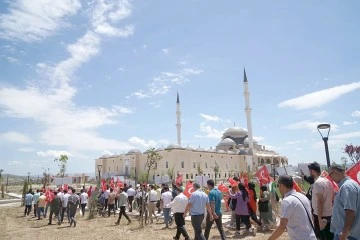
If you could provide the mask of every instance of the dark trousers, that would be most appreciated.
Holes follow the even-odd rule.
[[[44,217],[44,207],[37,207],[37,216],[39,221],[41,218],[41,212]]]
[[[202,227],[201,229],[202,222],[204,218],[204,214],[200,215],[192,215],[191,217],[191,221],[194,231],[195,235],[194,240],[206,240],[202,232]]]
[[[129,212],[132,212],[132,205],[134,198],[134,196],[129,196],[128,198],[129,208]]]
[[[68,212],[68,208],[67,207],[63,207],[61,213],[61,222],[63,222],[65,211],[67,214],[68,220],[70,223],[69,213]]]
[[[37,214],[37,204],[34,204],[34,215],[36,218]]]
[[[29,215],[31,211],[32,205],[25,205],[24,215]]]
[[[50,225],[52,222],[53,213],[57,218],[59,224],[60,222],[61,224],[61,220],[60,217],[61,219],[59,212],[59,210],[55,211],[54,211],[50,209],[49,222]]]
[[[75,221],[76,208],[69,208],[68,211],[68,215],[69,213],[68,217],[70,220],[71,225],[72,223],[77,221]]]
[[[114,217],[116,215],[115,204],[108,204],[108,215],[110,218],[110,213],[112,209],[114,213]]]
[[[240,223],[242,222],[246,227],[246,229],[250,229],[251,227],[250,220],[250,216],[248,215],[236,215],[236,230],[239,231],[240,231]]]
[[[186,240],[189,239],[190,239],[188,234],[184,226],[185,226],[185,220],[183,216],[183,213],[174,213],[175,223],[177,227],[177,231],[175,237],[177,239],[179,239],[182,233]]]
[[[105,211],[107,209],[108,205],[108,199],[105,199]]]
[[[120,210],[119,215],[117,222],[117,224],[120,224],[120,221],[123,214],[125,218],[130,222],[131,222],[130,218],[128,216],[125,211],[126,207],[124,206],[120,206]]]
[[[317,215],[313,214],[314,220],[314,225],[316,237],[321,240],[333,240],[334,238],[334,234],[330,232],[330,230],[331,216],[327,217],[322,217],[322,219],[326,219],[327,220],[327,224],[325,228],[322,230],[320,230],[319,222],[318,217]]]
[[[218,215],[218,218],[213,220],[213,221],[210,221],[210,214],[207,214],[206,220],[206,224],[205,231],[204,235],[206,239],[209,239],[209,234],[214,221],[216,224],[220,234],[221,240],[225,240],[226,239],[224,230],[222,224],[222,215]]]
[[[161,205],[160,200],[157,200],[156,208],[158,209],[157,213],[160,214],[161,212]]]
[[[254,211],[249,211],[250,218],[260,226],[262,226],[262,224],[260,220],[258,218],[256,214],[257,213],[252,212]]]
[[[81,204],[82,217],[83,215],[84,217],[85,212],[85,208],[87,204],[85,203],[83,204]]]

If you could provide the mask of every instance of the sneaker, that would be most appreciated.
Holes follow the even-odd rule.
[[[74,227],[76,227],[76,222],[77,221],[73,220],[74,224]]]
[[[73,222],[71,219],[70,224],[70,228],[72,226]]]
[[[235,235],[241,235],[240,231],[235,231]]]
[[[173,240],[179,240],[179,238],[176,238],[174,235]]]

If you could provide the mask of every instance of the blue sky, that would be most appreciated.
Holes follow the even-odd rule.
[[[331,160],[339,161],[344,156],[342,148],[347,143],[360,144],[360,44],[360,3],[356,1],[304,1],[300,2],[280,1],[269,3],[261,1],[139,1],[81,1],[75,0],[30,2],[19,1],[0,1],[0,149],[1,153],[0,166],[7,172],[19,174],[37,174],[49,167],[55,174],[58,170],[52,159],[62,153],[70,155],[68,172],[93,172],[94,159],[106,153],[123,153],[134,147],[144,150],[150,147],[166,146],[176,141],[176,92],[179,91],[182,110],[183,146],[215,147],[223,131],[234,124],[246,128],[243,92],[243,68],[246,67],[250,88],[254,137],[261,143],[288,157],[291,164],[314,161],[325,163],[324,147],[316,128],[318,123],[329,122],[332,126],[329,143]]]

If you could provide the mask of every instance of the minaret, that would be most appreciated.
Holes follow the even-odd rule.
[[[245,69],[244,67],[244,88],[245,106],[245,111],[247,119],[248,138],[249,140],[249,149],[248,154],[251,155],[253,154],[253,137],[252,130],[251,115],[250,100],[250,93],[248,89],[248,82]]]
[[[177,143],[180,147],[181,145],[181,117],[180,104],[179,95],[177,91],[177,103],[176,101],[177,108],[176,112],[177,118],[177,122],[176,126],[177,128]]]

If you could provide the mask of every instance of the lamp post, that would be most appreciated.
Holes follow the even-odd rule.
[[[274,181],[275,181],[276,167],[277,164],[273,163],[271,163],[273,174]]]
[[[98,166],[97,164],[98,176],[98,181],[100,184],[100,177],[101,179],[100,173],[101,175],[102,166],[100,163]]]
[[[29,181],[30,177],[30,172],[28,172],[28,176],[27,181],[29,185],[30,179]]]
[[[328,138],[331,126],[329,125],[331,124],[321,124],[317,126],[318,131],[320,134],[324,142],[325,148],[326,157],[327,163],[327,167],[331,166],[330,165],[330,161],[328,145]],[[326,129],[327,130],[327,134],[326,136],[321,133],[326,133]]]

